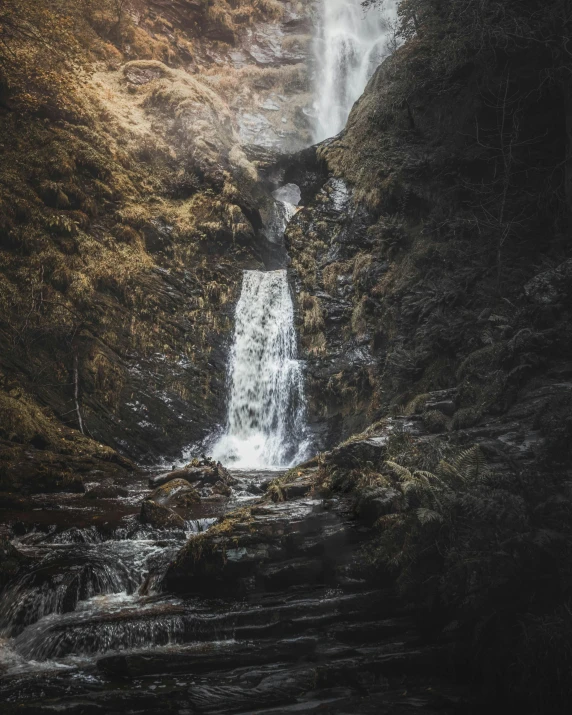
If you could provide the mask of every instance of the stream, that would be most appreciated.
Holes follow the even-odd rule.
[[[277,472],[233,472],[237,482],[230,500],[196,506],[182,529],[158,529],[139,523],[140,500],[150,493],[144,480],[128,483],[128,496],[111,499],[89,500],[78,494],[37,495],[34,499],[38,507],[28,512],[4,512],[4,520],[16,533],[13,543],[22,554],[30,559],[30,566],[4,590],[0,607],[0,698],[10,703],[39,696],[53,688],[59,691],[62,682],[81,688],[105,684],[97,669],[97,661],[102,655],[119,652],[168,650],[177,646],[198,647],[206,637],[213,646],[211,629],[201,629],[201,621],[213,615],[211,607],[199,601],[184,601],[159,592],[156,587],[166,567],[187,540],[207,529],[225,512],[255,500],[265,482],[275,477]]]

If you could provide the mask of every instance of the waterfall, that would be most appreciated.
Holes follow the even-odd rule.
[[[363,91],[368,81],[379,64],[390,53],[393,35],[391,28],[396,15],[395,0],[386,0],[381,8],[371,7],[364,11],[360,0],[321,0],[318,32],[314,45],[316,68],[316,78],[314,110],[315,118],[314,140],[318,142],[338,134],[344,127],[352,107]]]
[[[236,308],[236,325],[230,365],[231,379],[231,390],[226,431],[213,447],[213,456],[225,463],[238,468],[274,468],[287,466],[303,458],[305,443],[303,377],[301,366],[298,360],[293,307],[286,270],[264,271],[244,271],[241,296]]]

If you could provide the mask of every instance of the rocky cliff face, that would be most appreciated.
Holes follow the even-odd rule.
[[[565,237],[569,209],[562,191],[566,138],[562,123],[552,124],[549,115],[565,116],[565,104],[558,85],[545,85],[539,93],[525,94],[531,80],[514,55],[509,75],[491,56],[460,60],[450,71],[435,64],[424,84],[415,81],[414,70],[426,53],[439,54],[429,33],[405,45],[377,70],[340,136],[318,147],[314,162],[321,162],[325,172],[320,188],[313,190],[287,230],[287,240],[297,301],[302,349],[307,360],[311,416],[323,447],[347,437],[359,427],[389,413],[420,416],[433,431],[460,430],[484,423],[521,400],[531,386],[560,380],[569,370],[570,315],[568,307],[571,288]],[[524,98],[509,107],[502,104],[505,92]],[[527,71],[538,73],[542,58],[528,60]],[[298,166],[299,177],[313,176],[313,167]],[[570,406],[568,381],[560,398]],[[501,123],[503,107],[511,130]],[[432,399],[435,390],[444,397]]]
[[[3,489],[16,485],[14,473],[32,474],[37,464],[83,449],[97,456],[99,441],[139,461],[174,456],[189,442],[201,440],[224,416],[226,357],[230,338],[232,309],[239,295],[242,269],[259,267],[274,260],[266,228],[273,218],[271,197],[258,172],[272,152],[293,149],[307,142],[309,7],[290,2],[228,3],[221,2],[133,3],[120,21],[105,10],[71,18],[90,57],[84,61],[87,74],[64,87],[54,99],[41,86],[33,112],[23,104],[27,88],[14,73],[0,113],[4,149],[0,235],[2,258],[0,298],[0,368],[2,412]]]

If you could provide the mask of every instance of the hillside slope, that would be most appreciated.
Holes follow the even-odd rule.
[[[570,339],[570,238],[572,206],[569,158],[572,144],[568,76],[558,65],[563,49],[557,23],[563,3],[553,2],[538,27],[534,25],[533,4],[510,4],[494,38],[486,35],[495,20],[495,3],[483,3],[483,14],[469,27],[458,3],[449,12],[432,2],[412,3],[423,10],[423,24],[412,38],[411,3],[402,3],[402,36],[407,42],[377,70],[340,136],[318,148],[319,158],[329,167],[330,177],[306,209],[298,214],[287,231],[295,284],[298,289],[299,324],[303,349],[309,361],[309,386],[313,419],[332,444],[390,410],[404,415],[423,411],[423,393],[439,390],[456,391],[452,422],[440,420],[441,428],[473,426],[485,415],[506,411],[524,385],[551,371],[559,379],[566,376]],[[518,23],[523,25],[522,38],[511,32]]]
[[[17,473],[34,474],[30,463],[63,462],[77,441],[96,455],[99,441],[140,462],[175,456],[191,441],[200,441],[224,416],[226,357],[230,336],[232,307],[238,297],[242,269],[260,267],[271,258],[263,224],[271,219],[272,202],[243,146],[260,156],[304,139],[300,108],[307,102],[307,18],[290,3],[130,2],[119,5],[105,1],[70,5],[54,0],[40,8],[26,0],[11,0],[1,11],[0,22],[7,44],[2,59],[0,122],[2,153],[0,221],[0,387],[3,490],[20,483]]]

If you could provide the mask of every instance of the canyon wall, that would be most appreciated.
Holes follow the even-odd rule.
[[[510,27],[501,26],[498,38],[483,40],[479,26],[469,28],[450,10],[449,41],[442,36],[444,18],[428,3],[422,31],[382,64],[353,110],[343,134],[318,146],[316,155],[301,155],[295,172],[300,182],[315,175],[315,165],[324,167],[324,179],[313,187],[287,231],[302,348],[308,364],[308,389],[311,417],[319,444],[326,448],[387,414],[413,416],[438,433],[480,426],[524,400],[530,391],[548,383],[545,399],[529,407],[543,436],[552,444],[553,454],[567,454],[568,428],[560,421],[571,405],[569,353],[571,272],[568,246],[570,206],[565,194],[566,97],[559,77],[551,74],[551,56],[544,47],[523,49],[527,41],[510,38]]]
[[[63,60],[52,67],[50,58],[15,36],[12,48],[30,65],[23,76],[17,66],[7,65],[0,98],[0,130],[3,152],[0,215],[0,386],[3,489],[9,489],[40,473],[58,484],[68,461],[80,453],[99,460],[102,443],[126,456],[142,462],[177,456],[186,444],[200,442],[225,415],[226,366],[234,309],[240,289],[242,270],[273,264],[276,251],[267,239],[274,203],[259,174],[278,152],[296,150],[310,142],[309,120],[311,5],[289,2],[132,2],[119,20],[110,3],[91,3],[84,13],[61,15],[56,2],[44,10],[25,5],[29,18],[56,46]],[[90,457],[81,469],[94,468]],[[70,46],[78,52],[67,62]]]

